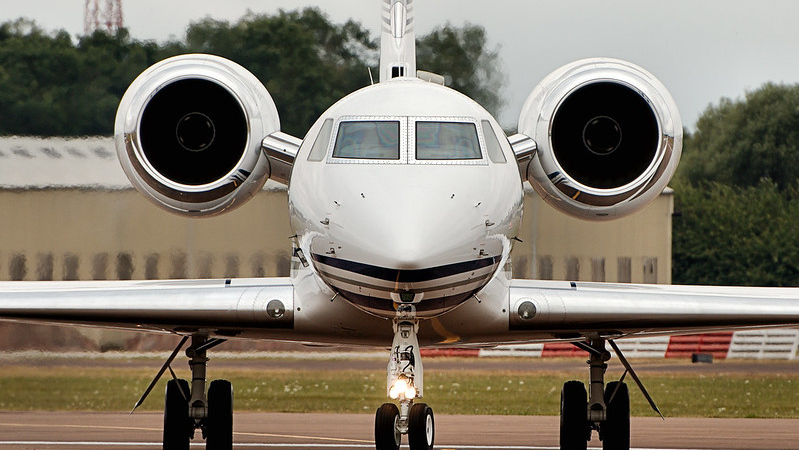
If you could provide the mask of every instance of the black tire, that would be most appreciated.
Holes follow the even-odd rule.
[[[587,450],[587,443],[590,438],[590,430],[587,418],[587,396],[585,385],[579,381],[569,381],[564,384],[561,396],[560,427],[560,450]]]
[[[401,441],[401,435],[397,429],[397,423],[399,419],[399,409],[394,403],[384,403],[377,411],[375,421],[375,444],[376,450],[399,450]]]
[[[208,415],[205,422],[206,442],[206,446],[207,450],[232,450],[233,442],[233,391],[232,384],[226,380],[215,380],[211,382],[208,391]]]
[[[606,417],[606,421],[600,425],[600,438],[602,441],[604,450],[630,450],[630,418],[629,393],[627,385],[622,382],[611,382],[606,385],[604,397],[607,409]]]
[[[435,435],[435,423],[432,409],[426,404],[422,403],[412,404],[409,414],[409,423],[408,438],[410,450],[433,450]]]
[[[194,433],[193,421],[189,417],[188,396],[190,392],[189,386],[187,381],[182,379],[172,379],[167,382],[165,394],[164,426],[163,433],[163,450],[188,450],[190,446],[190,441]]]

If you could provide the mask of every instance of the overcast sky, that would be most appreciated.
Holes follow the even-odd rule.
[[[525,0],[521,1],[449,0],[415,0],[417,34],[423,34],[448,21],[456,25],[471,22],[485,27],[492,47],[499,47],[508,83],[503,94],[507,102],[499,120],[505,125],[514,125],[527,94],[546,74],[563,64],[576,59],[593,56],[606,56],[627,59],[644,67],[659,77],[670,90],[680,108],[684,124],[692,129],[699,115],[711,103],[717,103],[721,97],[739,98],[768,81],[791,83],[799,82],[799,2],[788,0],[749,1],[731,0],[673,0],[668,2],[639,0]],[[306,0],[125,0],[123,7],[125,23],[135,38],[163,41],[171,37],[181,38],[190,21],[209,16],[219,19],[236,20],[250,10],[257,13],[315,5],[326,11],[334,22],[342,22],[352,17],[378,36],[381,0],[343,0],[310,2]],[[0,22],[24,16],[35,20],[46,30],[65,29],[75,36],[82,33],[84,0],[0,0]]]

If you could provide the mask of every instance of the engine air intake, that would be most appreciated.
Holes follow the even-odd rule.
[[[235,96],[219,84],[203,79],[186,79],[176,81],[158,91],[146,106],[142,114],[140,129],[143,152],[148,161],[157,172],[177,183],[196,186],[211,183],[223,177],[234,169],[246,148],[248,136],[247,121],[242,108]]]
[[[568,96],[556,110],[552,126],[551,143],[555,158],[566,172],[578,182],[587,186],[603,189],[617,188],[632,182],[646,170],[655,157],[659,142],[659,129],[656,117],[646,100],[635,90],[622,84],[599,82],[582,86]]]

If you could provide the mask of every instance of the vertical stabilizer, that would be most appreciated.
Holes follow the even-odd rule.
[[[413,12],[413,0],[383,0],[381,35],[380,76],[380,82],[403,76],[415,76],[416,70],[415,38]]]

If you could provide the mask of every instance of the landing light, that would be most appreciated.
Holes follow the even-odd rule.
[[[389,396],[393,399],[398,399],[401,395],[406,399],[412,399],[416,397],[417,391],[410,381],[404,378],[399,378],[394,381],[389,391]]]

